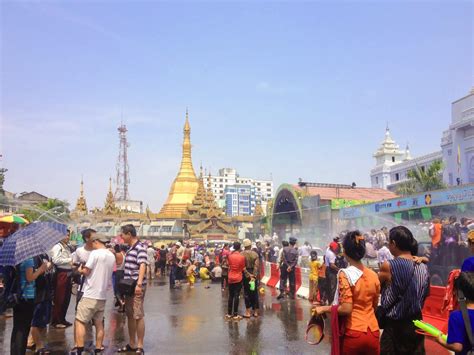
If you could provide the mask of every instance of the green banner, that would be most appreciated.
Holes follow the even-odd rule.
[[[402,222],[402,213],[395,213],[394,216],[395,221],[397,224],[401,224]]]
[[[339,199],[332,199],[331,202],[331,209],[334,210],[340,210],[338,209],[354,206],[373,202],[374,201],[363,200],[359,200]]]
[[[421,208],[421,213],[423,217],[424,220],[431,220],[432,218],[431,209],[429,208]]]

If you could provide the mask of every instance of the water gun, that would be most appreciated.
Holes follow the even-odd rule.
[[[440,334],[445,342],[447,339],[447,335],[442,333],[439,329],[428,323],[424,322],[420,320],[414,320],[413,322],[415,326],[430,335],[434,337],[438,337]]]

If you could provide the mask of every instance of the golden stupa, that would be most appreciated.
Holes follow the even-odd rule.
[[[76,203],[75,210],[74,208],[73,214],[76,216],[83,216],[88,214],[86,213],[88,213],[86,200],[84,195],[83,180],[81,177],[80,190],[80,195]]]
[[[104,207],[102,211],[103,214],[108,215],[112,215],[117,213],[118,211],[115,205],[114,194],[113,196],[112,187],[112,180],[113,179],[109,178],[109,190],[106,199]]]
[[[186,109],[186,119],[184,129],[184,138],[182,148],[182,158],[179,172],[172,185],[167,199],[160,211],[159,216],[163,218],[181,218],[183,213],[186,211],[188,205],[192,203],[198,189],[199,183],[193,167],[191,153],[191,142],[190,138],[191,130],[188,116],[188,112]]]

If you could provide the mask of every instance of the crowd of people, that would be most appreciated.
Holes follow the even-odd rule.
[[[453,219],[443,222],[434,220],[428,230],[432,240],[431,254],[426,257],[419,257],[417,241],[409,229],[403,226],[363,233],[359,231],[347,231],[335,237],[321,256],[307,241],[300,246],[294,236],[280,243],[278,237],[254,242],[248,239],[214,246],[200,242],[179,241],[157,248],[140,240],[133,225],[126,225],[121,228],[120,238],[123,243],[113,245],[109,239],[92,229],[82,231],[84,245],[74,250],[69,245],[69,235],[54,246],[49,254],[42,254],[24,261],[16,267],[2,270],[6,281],[16,278],[7,276],[9,272],[17,273],[21,296],[13,306],[13,327],[11,337],[11,354],[24,354],[28,348],[38,354],[50,354],[45,343],[47,326],[62,329],[74,326],[74,345],[71,354],[83,354],[86,335],[93,325],[95,329],[95,354],[104,353],[104,314],[106,302],[110,300],[109,285],[112,284],[117,310],[126,314],[129,340],[118,352],[144,354],[145,321],[144,305],[148,282],[152,279],[168,277],[170,289],[193,288],[200,279],[208,288],[211,283],[217,283],[227,301],[226,320],[233,321],[260,316],[260,293],[265,291],[259,284],[261,267],[265,261],[277,263],[280,273],[280,292],[276,300],[295,299],[295,271],[298,266],[309,268],[309,299],[314,305],[314,316],[330,315],[333,351],[344,354],[424,354],[424,336],[417,332],[412,321],[422,319],[423,304],[429,293],[430,277],[427,264],[431,259],[440,257],[437,248],[449,248],[452,224],[458,229],[456,243],[467,243],[474,253],[474,224],[462,220],[459,226]],[[470,343],[461,311],[455,310],[451,313],[447,341],[440,337],[435,340],[445,347],[460,354],[466,354]],[[470,319],[474,325],[474,256],[466,259],[457,277],[456,289],[463,294]],[[66,319],[73,292],[77,287],[74,321]],[[362,260],[374,255],[378,262],[378,274]],[[240,299],[243,294],[245,308],[241,312]]]

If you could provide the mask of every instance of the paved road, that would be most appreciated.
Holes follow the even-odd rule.
[[[165,280],[157,279],[150,285],[147,291],[145,307],[146,322],[145,352],[149,354],[330,354],[329,336],[319,346],[312,346],[305,343],[304,338],[306,324],[309,318],[310,308],[308,301],[302,299],[277,301],[275,290],[268,288],[261,304],[263,314],[259,319],[244,319],[238,322],[224,320],[227,301],[227,293],[222,293],[218,284],[204,283],[197,283],[193,290],[184,285],[182,289],[170,290]],[[111,300],[107,303],[106,324],[106,354],[115,354],[118,347],[127,343],[126,321],[124,316],[113,309]],[[53,354],[66,354],[73,346],[73,328],[63,330],[49,329],[48,334],[48,344]],[[0,354],[9,352],[12,319],[0,319]],[[69,312],[68,320],[73,321],[74,315],[73,298]],[[245,309],[241,298],[241,310]],[[207,284],[211,288],[204,288]],[[92,348],[90,341],[88,345]]]

